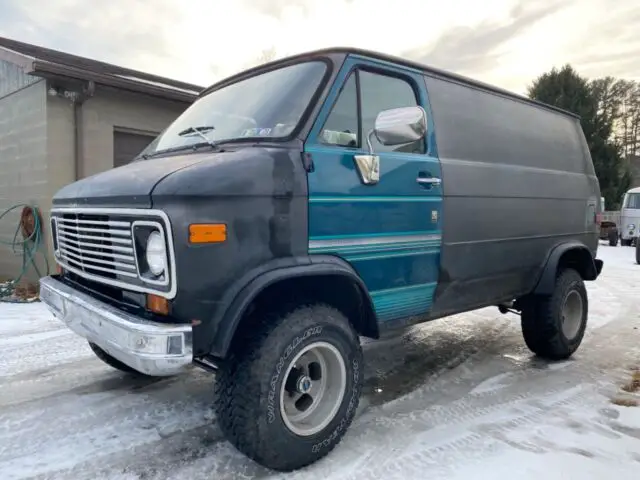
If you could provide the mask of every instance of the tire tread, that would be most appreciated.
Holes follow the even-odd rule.
[[[267,467],[281,471],[291,471],[313,462],[300,462],[294,452],[287,452],[286,457],[279,454],[283,449],[273,448],[279,439],[264,439],[257,419],[266,407],[260,400],[266,398],[259,379],[271,376],[278,352],[274,352],[270,344],[274,338],[313,325],[309,320],[315,317],[321,317],[323,322],[338,326],[357,345],[358,355],[362,354],[358,336],[346,317],[335,308],[324,304],[306,304],[301,306],[287,308],[265,316],[260,320],[251,322],[250,332],[243,332],[243,336],[235,344],[217,376],[215,388],[215,405],[219,425],[223,433],[236,449],[251,459]],[[338,438],[322,451],[313,461],[326,456],[342,439]],[[352,415],[342,433],[344,433],[353,419]]]
[[[583,337],[586,324],[586,319],[575,340],[570,342],[565,338],[557,318],[565,297],[564,293],[574,285],[578,283],[578,288],[583,296],[585,310],[584,315],[588,317],[588,304],[586,290],[581,276],[575,269],[566,268],[558,275],[553,295],[534,297],[522,311],[521,322],[524,339],[528,348],[538,356],[554,360],[561,360],[569,358],[575,351],[581,342]]]

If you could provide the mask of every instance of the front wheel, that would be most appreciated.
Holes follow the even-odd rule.
[[[565,269],[557,276],[554,292],[549,296],[536,296],[525,301],[521,315],[521,322],[524,339],[529,349],[537,355],[552,360],[560,360],[569,358],[581,344],[586,329],[588,314],[588,295],[583,281],[579,273],[572,269]]]
[[[636,263],[639,264],[640,264],[640,237],[637,241],[636,239],[635,253]]]
[[[265,320],[235,347],[219,373],[216,383],[216,403],[218,422],[227,439],[240,451],[263,466],[280,471],[291,471],[313,463],[326,455],[339,443],[355,416],[362,387],[363,373],[363,358],[358,336],[343,313],[327,305],[312,305],[293,309]]]

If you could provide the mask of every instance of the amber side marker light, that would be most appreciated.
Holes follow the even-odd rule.
[[[147,309],[152,312],[165,316],[169,314],[169,304],[166,298],[151,294],[147,294]]]
[[[220,243],[225,242],[227,238],[227,228],[226,224],[191,224],[189,227],[189,242],[195,244]]]

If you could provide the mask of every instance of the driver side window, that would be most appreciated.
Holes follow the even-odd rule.
[[[321,131],[319,141],[324,144],[348,148],[366,148],[366,138],[374,127],[376,117],[382,110],[419,105],[415,92],[411,84],[406,80],[395,76],[385,75],[363,70],[356,70],[350,74],[341,91]],[[381,145],[373,134],[371,140],[374,152],[400,152],[421,154],[426,152],[424,138],[408,144],[390,146]]]
[[[358,91],[357,86],[356,73],[354,72],[349,77],[345,83],[332,110],[327,119],[321,133],[320,141],[325,144],[352,148],[356,148],[360,146],[358,135],[359,130],[358,113]]]

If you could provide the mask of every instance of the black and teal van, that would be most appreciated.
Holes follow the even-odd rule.
[[[221,81],[209,88],[132,163],[70,184],[55,195],[51,218],[52,243],[61,272],[41,280],[41,297],[55,315],[87,340],[98,357],[119,370],[155,376],[174,375],[194,364],[217,372],[215,399],[221,429],[234,446],[259,463],[278,470],[292,470],[316,461],[336,446],[354,419],[363,381],[363,358],[359,337],[379,338],[386,331],[489,306],[520,314],[525,343],[537,355],[551,359],[568,358],[580,345],[587,324],[588,300],[584,282],[597,279],[603,263],[596,258],[601,194],[579,119],[569,113],[457,75],[373,52],[335,48],[290,57],[253,68]]]

